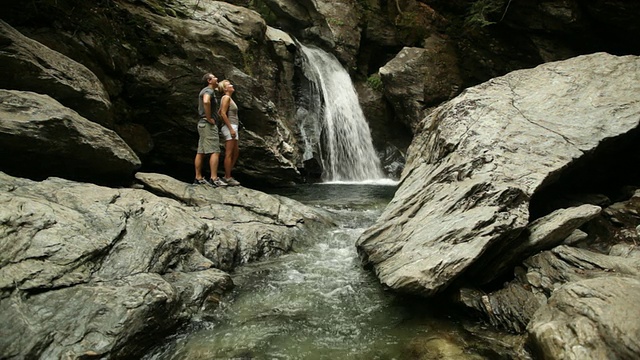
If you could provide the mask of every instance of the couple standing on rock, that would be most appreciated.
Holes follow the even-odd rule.
[[[238,135],[239,120],[237,115],[238,107],[231,98],[234,88],[229,80],[223,80],[220,84],[214,74],[206,73],[202,79],[205,86],[200,92],[198,110],[200,118],[197,126],[199,137],[197,153],[195,159],[195,179],[194,184],[210,185],[215,187],[230,186],[237,186],[241,184],[231,176],[231,172],[239,156]],[[217,176],[220,148],[217,121],[224,121],[220,129],[225,139],[225,157],[224,161],[225,177],[221,179]],[[211,178],[207,180],[202,173],[202,168],[206,155],[210,155],[209,163],[211,172]],[[216,89],[223,94],[218,109],[218,102],[214,93]]]

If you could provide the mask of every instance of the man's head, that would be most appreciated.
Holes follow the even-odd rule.
[[[202,79],[204,87],[205,86],[210,86],[214,88],[216,88],[218,84],[217,80],[218,80],[216,76],[210,73],[206,73],[203,77]]]

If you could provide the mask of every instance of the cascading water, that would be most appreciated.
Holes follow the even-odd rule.
[[[384,177],[379,160],[374,149],[369,128],[359,103],[357,94],[348,73],[334,56],[319,49],[299,44],[302,57],[302,69],[306,78],[311,82],[304,106],[298,109],[297,117],[305,144],[304,160],[308,160],[314,156],[319,156],[322,164],[324,181],[355,181],[376,180]],[[317,152],[312,148],[318,146]]]

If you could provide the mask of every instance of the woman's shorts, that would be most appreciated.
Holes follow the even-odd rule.
[[[234,138],[231,137],[231,134],[225,123],[221,128],[222,135],[223,135],[225,140],[238,140],[239,138],[238,129],[238,125],[232,124],[231,125],[233,129],[234,129],[236,133],[236,137]]]
[[[198,147],[197,153],[209,154],[214,153],[220,153],[220,147],[218,130],[217,126],[206,121],[199,120],[197,127],[199,136]]]

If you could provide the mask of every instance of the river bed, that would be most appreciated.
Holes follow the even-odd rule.
[[[248,359],[485,359],[504,358],[504,349],[492,349],[496,343],[495,336],[476,331],[485,328],[480,324],[462,324],[446,304],[433,304],[423,300],[408,299],[384,290],[372,272],[362,268],[354,244],[360,234],[375,221],[394,194],[395,185],[316,184],[278,190],[277,193],[329,211],[338,225],[327,232],[312,234],[298,242],[290,254],[240,267],[232,275],[235,289],[222,299],[220,307],[212,314],[206,314],[144,358],[149,360]]]

